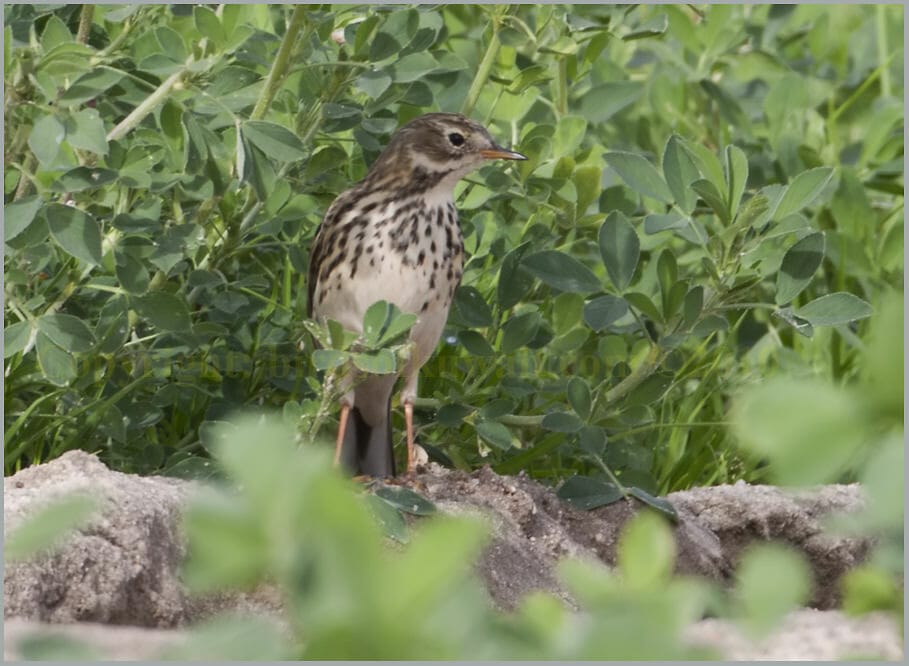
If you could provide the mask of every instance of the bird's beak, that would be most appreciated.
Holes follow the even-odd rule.
[[[484,158],[489,159],[525,160],[529,159],[524,155],[515,151],[508,150],[499,146],[495,145],[491,148],[481,150],[480,153]]]

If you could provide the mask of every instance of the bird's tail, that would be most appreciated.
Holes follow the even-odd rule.
[[[390,398],[383,419],[374,425],[369,424],[355,405],[351,410],[346,428],[340,456],[341,462],[356,475],[365,475],[375,477],[387,477],[396,475],[392,446],[390,413],[391,403]]]

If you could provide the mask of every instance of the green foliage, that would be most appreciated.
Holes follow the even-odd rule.
[[[361,341],[305,322],[307,250],[322,214],[337,194],[361,177],[398,125],[428,110],[463,110],[530,159],[512,166],[491,165],[470,176],[457,191],[468,261],[441,346],[421,374],[420,439],[434,458],[464,469],[484,463],[554,482],[575,476],[643,497],[694,485],[765,477],[763,467],[733,447],[725,410],[740,388],[758,377],[811,374],[846,386],[863,372],[866,319],[902,281],[902,131],[901,9],[894,6],[388,6],[97,6],[86,40],[78,38],[78,6],[24,5],[5,6],[6,41],[5,412],[7,472],[78,446],[96,452],[117,469],[204,477],[213,474],[205,433],[226,415],[249,404],[282,408],[286,420],[308,436],[329,428],[335,395],[320,381],[349,362],[370,372],[393,372],[406,354],[402,341],[409,322],[383,309]]]
[[[766,638],[788,612],[794,610],[807,600],[810,592],[811,569],[802,555],[779,544],[752,546],[742,557],[737,572],[737,611],[743,628],[755,639]]]
[[[904,426],[903,421],[903,324],[904,306],[901,293],[885,296],[880,309],[871,320],[867,346],[862,349],[862,374],[854,385],[841,387],[816,379],[779,378],[743,392],[734,411],[734,429],[743,448],[766,459],[768,473],[772,481],[797,485],[819,484],[847,478],[861,481],[868,503],[861,512],[837,522],[839,531],[876,539],[876,549],[870,561],[847,574],[843,586],[845,608],[856,613],[880,608],[902,613],[901,594],[903,567]],[[755,589],[765,585],[762,574],[756,573]],[[763,621],[752,613],[755,628]],[[768,618],[776,613],[768,604],[766,611]],[[775,570],[780,566],[772,562],[766,567]]]
[[[317,659],[471,659],[538,658],[550,659],[677,658],[687,654],[679,636],[683,627],[700,616],[708,599],[705,587],[690,580],[672,580],[673,536],[656,514],[644,514],[632,521],[621,539],[619,571],[615,574],[574,561],[561,566],[566,583],[585,611],[577,617],[554,597],[540,593],[529,597],[513,615],[493,612],[470,566],[485,541],[485,529],[473,520],[436,517],[418,524],[404,549],[382,547],[378,526],[386,521],[372,512],[379,497],[420,516],[430,512],[423,499],[404,489],[381,488],[377,493],[355,492],[352,482],[341,479],[321,447],[295,444],[294,430],[273,418],[250,416],[218,428],[212,450],[229,477],[230,487],[213,488],[193,501],[186,518],[190,557],[185,573],[188,583],[197,591],[249,586],[268,579],[279,586],[288,608],[294,640],[292,646],[266,626],[240,631],[250,642],[232,639],[234,654],[216,639],[234,632],[230,619],[199,629],[188,645],[170,655],[175,658],[229,656]]]

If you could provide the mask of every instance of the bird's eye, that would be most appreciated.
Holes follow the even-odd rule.
[[[449,140],[452,145],[457,147],[461,146],[465,143],[465,139],[463,135],[457,132],[453,132],[448,135]]]

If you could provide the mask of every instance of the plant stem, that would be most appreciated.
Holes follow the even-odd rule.
[[[78,43],[86,44],[90,33],[95,6],[92,4],[84,4],[80,13],[79,24],[76,39]]]
[[[884,97],[889,97],[892,91],[889,68],[888,70],[889,59],[887,57],[888,45],[886,25],[886,15],[887,7],[883,5],[876,5],[875,11],[877,42],[877,52],[879,65],[881,69],[880,80],[881,78],[881,95]]]
[[[20,179],[12,201],[17,201],[30,193],[32,182],[33,173],[37,164],[37,159],[32,153],[28,153],[23,164],[19,170],[20,174]]]
[[[828,123],[836,122],[839,116],[843,114],[845,110],[858,100],[861,96],[878,78],[883,76],[896,54],[892,52],[885,62],[881,63],[849,97],[838,107],[834,110],[828,119]]]
[[[599,455],[591,455],[590,457],[597,465],[609,478],[612,483],[616,486],[627,500],[628,495],[628,490],[619,480]]]
[[[278,51],[267,78],[261,94],[249,118],[256,120],[264,117],[286,74],[290,61],[290,56],[298,35],[305,19],[305,10],[303,5],[296,5]]]
[[[472,112],[485,85],[488,79],[500,45],[498,36],[499,24],[499,17],[495,15],[492,22],[490,40],[485,53],[481,61],[476,74],[469,89],[461,110],[463,114],[469,116]]]
[[[506,425],[521,426],[537,427],[541,425],[545,415],[519,415],[507,414],[498,417],[494,420]]]
[[[186,71],[186,65],[170,76],[153,92],[113,129],[106,136],[107,141],[119,140],[140,124],[158,105],[162,103],[175,85],[184,75]]]
[[[560,116],[564,116],[567,112],[568,86],[567,60],[563,57],[559,61],[559,75],[557,81],[558,92],[557,103],[557,108]]]
[[[638,386],[656,370],[662,359],[662,351],[658,345],[654,344],[644,361],[619,383],[605,394],[605,400],[609,403],[617,401],[629,393]]]

